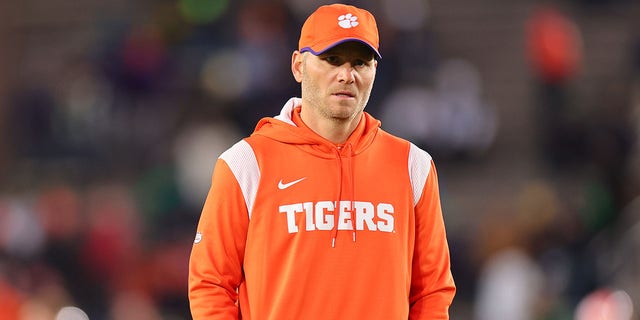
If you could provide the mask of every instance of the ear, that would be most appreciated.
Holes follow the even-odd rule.
[[[291,63],[291,67],[292,73],[295,79],[298,83],[301,83],[302,79],[302,72],[303,66],[302,68],[303,60],[303,53],[302,53],[297,50],[295,50],[292,55]]]

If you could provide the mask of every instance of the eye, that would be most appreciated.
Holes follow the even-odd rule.
[[[334,55],[328,55],[324,57],[324,60],[328,62],[330,64],[336,66],[338,66],[342,64],[341,60],[338,56]]]
[[[369,65],[368,64],[368,62],[363,60],[362,60],[359,59],[354,61],[353,66],[360,67]]]

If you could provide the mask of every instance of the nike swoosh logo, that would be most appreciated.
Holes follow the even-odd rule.
[[[283,182],[281,179],[278,184],[278,188],[281,190],[285,189],[293,185],[306,179],[306,177],[304,177],[297,180],[292,181],[287,183],[283,183]]]

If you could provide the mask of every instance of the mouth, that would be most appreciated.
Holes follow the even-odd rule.
[[[354,98],[355,96],[355,94],[353,92],[349,91],[338,91],[334,93],[332,94],[340,98]]]

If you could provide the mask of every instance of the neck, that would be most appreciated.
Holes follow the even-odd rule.
[[[318,115],[313,115],[313,110],[305,110],[303,107],[300,114],[301,119],[309,128],[319,135],[335,144],[341,144],[345,142],[357,126],[362,116],[362,112],[358,112],[353,117],[348,119],[334,118],[325,118]]]

